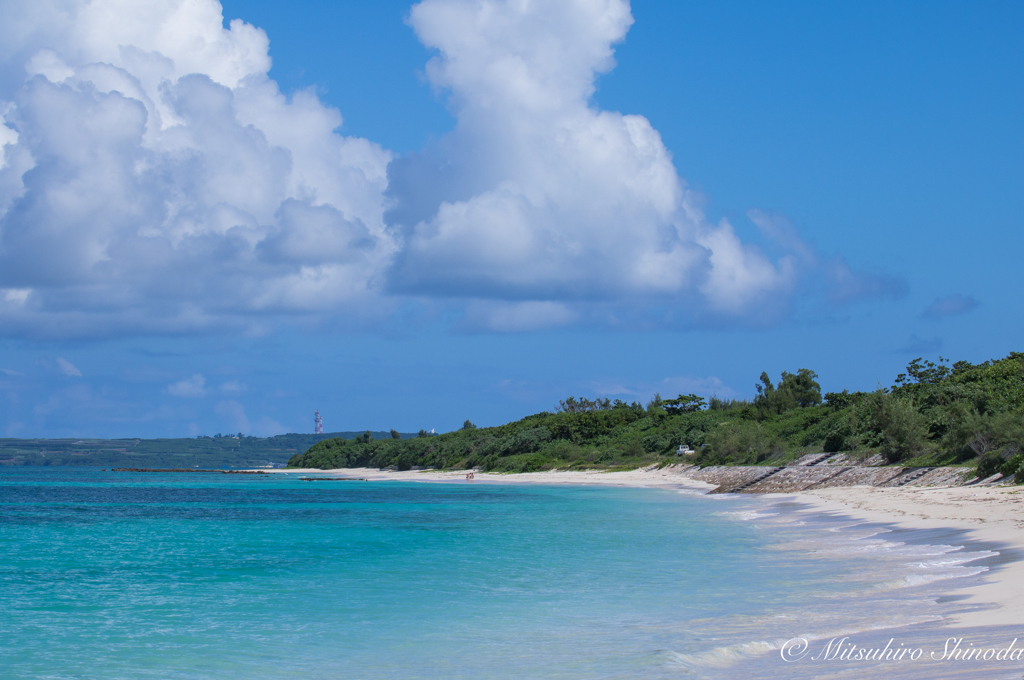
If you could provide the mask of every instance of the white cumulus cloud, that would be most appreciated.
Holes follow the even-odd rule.
[[[414,7],[409,20],[424,44],[439,51],[425,70],[435,87],[448,91],[458,120],[455,131],[422,154],[394,161],[389,170],[389,193],[395,201],[386,218],[405,242],[392,271],[391,287],[398,291],[479,300],[530,302],[534,307],[519,307],[513,317],[535,310],[538,322],[563,323],[566,317],[553,304],[656,299],[726,315],[744,315],[792,289],[796,271],[787,257],[775,262],[737,238],[728,222],[709,224],[684,182],[680,179],[659,134],[643,116],[600,110],[591,104],[595,78],[614,67],[613,45],[622,40],[633,21],[628,3],[622,0],[535,2],[488,0],[425,0]],[[496,302],[498,324],[512,312]]]
[[[214,0],[158,0],[142,3],[113,0],[62,0],[47,2],[4,2],[0,31],[0,136],[5,160],[0,175],[0,316],[8,334],[75,335],[110,332],[188,332],[223,322],[240,327],[258,315],[363,309],[374,296],[375,278],[395,249],[381,222],[389,152],[369,141],[340,135],[341,113],[323,105],[311,91],[286,98],[266,75],[271,64],[265,32],[237,19],[224,30],[220,5]]]
[[[777,320],[806,270],[822,266],[795,232],[764,225],[773,253],[741,240],[729,221],[709,222],[657,132],[643,115],[601,110],[592,103],[596,77],[614,68],[614,47],[634,22],[627,0],[425,0],[411,8],[408,21],[424,44],[437,52],[425,68],[431,84],[446,95],[457,120],[456,129],[420,153],[400,158],[372,141],[341,135],[342,113],[323,104],[312,90],[285,96],[270,77],[269,36],[238,18],[225,27],[217,0],[0,0],[0,333],[11,336],[59,337],[235,331],[262,332],[284,320],[374,323],[414,299],[458,307],[465,331],[512,332],[575,324],[715,323]],[[838,261],[832,269],[838,301],[881,293],[892,282],[862,277]]]
[[[198,397],[206,395],[205,384],[205,377],[201,374],[195,374],[189,378],[184,379],[175,383],[168,385],[167,389],[170,394],[181,397]]]
[[[69,377],[82,377],[82,374],[80,370],[70,362],[59,356],[56,360],[60,372]]]
[[[247,389],[247,385],[238,381],[233,380],[221,384],[220,389],[221,393],[226,394],[243,394]]]

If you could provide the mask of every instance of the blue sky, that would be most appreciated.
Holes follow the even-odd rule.
[[[569,394],[647,400],[653,392],[749,397],[760,371],[815,369],[825,391],[885,386],[915,356],[981,361],[1021,350],[1020,252],[1024,252],[1023,7],[1018,3],[725,3],[585,1],[541,3],[453,0],[363,3],[159,2],[147,13],[118,10],[113,3],[4,3],[0,45],[0,144],[0,436],[183,436],[240,430],[259,435],[312,430],[312,411],[321,410],[327,430],[457,428],[466,418],[488,426],[547,409]]]

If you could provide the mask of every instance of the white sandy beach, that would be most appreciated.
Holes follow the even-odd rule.
[[[790,498],[811,506],[807,512],[835,513],[870,522],[882,522],[909,529],[946,528],[966,531],[971,539],[999,543],[1024,554],[1024,489],[1017,487],[911,487],[887,488],[861,486],[820,489],[797,493],[751,496],[773,501]],[[591,484],[644,487],[690,488],[696,490],[711,490],[713,485],[689,479],[673,467],[662,469],[654,467],[619,472],[562,471],[510,474],[475,473],[474,481],[466,481],[467,471],[424,471],[386,472],[375,469],[348,469],[327,471],[312,469],[275,470],[311,477],[355,477],[378,480],[488,484]],[[950,619],[949,626],[1024,625],[1024,561],[1013,561],[987,574],[984,583],[951,592],[967,595],[972,602],[997,604],[999,608],[969,613]]]

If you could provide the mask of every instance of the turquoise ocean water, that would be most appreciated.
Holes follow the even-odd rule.
[[[978,579],[999,553],[944,534],[910,543],[896,532],[835,517],[812,521],[790,504],[661,489],[393,482],[304,482],[296,475],[256,475],[117,473],[93,469],[0,467],[0,678],[424,678],[498,678],[863,677],[863,665],[783,662],[778,649],[788,638],[850,635],[866,644],[877,638],[941,649],[947,634],[938,630],[942,617],[962,604],[939,597],[953,579]],[[1020,677],[1020,664],[963,668],[921,662],[885,666],[891,677]]]

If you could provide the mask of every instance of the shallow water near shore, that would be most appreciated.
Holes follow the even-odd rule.
[[[870,667],[891,677],[1021,677],[1022,662],[885,661],[869,663],[822,657],[820,648],[837,636],[863,647],[892,645],[941,653],[948,637],[965,637],[962,646],[1006,646],[1015,635],[1007,628],[955,632],[940,628],[942,618],[965,604],[942,593],[979,578],[1002,558],[998,547],[967,543],[955,532],[916,535],[836,517],[811,518],[796,504],[668,489],[400,482],[304,482],[293,476],[102,472],[77,468],[0,468],[0,678],[492,678],[863,677]],[[811,654],[784,661],[780,650],[789,639],[806,637]]]

